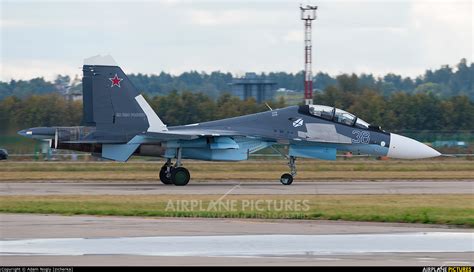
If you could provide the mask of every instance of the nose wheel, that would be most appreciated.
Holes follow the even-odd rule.
[[[287,173],[286,173],[281,176],[280,181],[283,185],[291,185],[293,181],[293,176],[291,174]]]
[[[168,158],[166,163],[162,167],[160,170],[160,181],[164,184],[173,184],[177,186],[184,186],[188,184],[190,180],[190,172],[185,168],[181,166],[181,148],[177,148],[177,160],[174,166],[173,166],[170,158]]]
[[[296,176],[297,171],[296,170],[296,157],[290,155],[288,165],[290,168],[290,172],[292,173],[286,173],[281,176],[280,181],[283,185],[291,185],[295,176]]]

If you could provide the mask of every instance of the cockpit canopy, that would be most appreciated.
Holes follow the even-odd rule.
[[[308,107],[309,113],[314,116],[328,120],[351,126],[355,126],[361,128],[368,129],[370,124],[352,114],[340,109],[328,106],[322,105],[309,105],[304,107]]]

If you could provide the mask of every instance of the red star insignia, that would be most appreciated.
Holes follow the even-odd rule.
[[[124,78],[119,78],[116,73],[115,76],[113,78],[109,78],[109,79],[111,82],[112,83],[111,87],[118,86],[120,89],[120,86],[121,88],[120,83],[123,79]]]

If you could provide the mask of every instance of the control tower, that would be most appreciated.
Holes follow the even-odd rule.
[[[258,76],[254,73],[246,73],[245,77],[238,78],[234,78],[230,84],[232,89],[231,94],[238,97],[243,100],[246,100],[252,97],[259,103],[273,100],[274,95],[276,90],[276,83],[269,79],[262,77]]]

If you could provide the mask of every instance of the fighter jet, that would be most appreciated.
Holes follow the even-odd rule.
[[[273,148],[276,144],[288,146],[288,152],[281,154],[287,158],[290,171],[281,175],[280,182],[284,185],[291,185],[296,174],[296,158],[309,158],[335,161],[337,152],[341,151],[402,159],[419,159],[440,156],[439,152],[424,144],[410,138],[384,131],[378,126],[371,125],[356,116],[341,109],[323,105],[311,105],[293,106],[237,117],[207,122],[168,127],[164,124],[121,69],[110,56],[97,56],[85,60],[83,67],[83,125],[74,127],[37,127],[18,131],[20,135],[36,139],[48,140],[53,148],[89,152],[96,156],[110,160],[126,162],[132,155],[162,157],[166,160],[159,173],[161,183],[185,186],[190,180],[190,173],[182,164],[183,159],[214,161],[238,161],[247,160],[250,154],[265,148]]]

